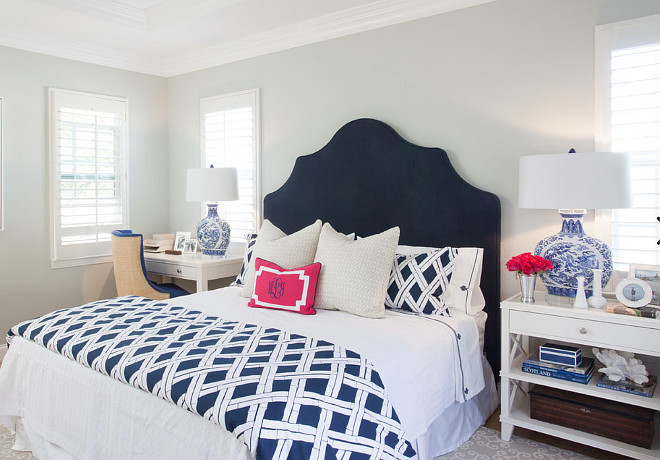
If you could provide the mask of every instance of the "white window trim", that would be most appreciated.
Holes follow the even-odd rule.
[[[128,98],[54,88],[48,88],[48,96],[49,104],[48,108],[49,126],[49,177],[50,185],[49,189],[50,219],[50,249],[51,267],[55,269],[113,262],[111,251],[105,254],[70,258],[62,258],[57,253],[57,244],[56,239],[58,235],[57,222],[55,209],[57,193],[57,182],[54,176],[56,165],[57,148],[56,143],[56,121],[53,116],[53,98],[55,93],[78,95],[124,102],[125,106],[125,129],[126,135],[122,137],[121,161],[124,166],[123,171],[123,178],[122,191],[125,197],[122,208],[122,219],[124,228],[130,228],[128,207],[129,208],[128,154],[129,110]]]
[[[256,218],[256,224],[255,233],[260,227],[263,220],[263,214],[261,192],[261,100],[259,87],[251,89],[218,95],[200,99],[200,166],[204,165],[206,156],[205,127],[205,118],[204,103],[214,102],[212,101],[232,97],[237,97],[249,95],[254,95],[255,105],[254,129],[255,133],[255,145],[253,157],[255,166],[255,182],[254,186],[255,198],[254,202]],[[205,203],[201,203],[200,214],[203,219],[207,214],[207,207]],[[243,248],[245,243],[230,242],[230,248],[237,247]]]
[[[595,151],[611,151],[611,111],[608,94],[610,93],[611,81],[611,51],[617,30],[633,26],[641,26],[647,23],[657,24],[660,20],[660,15],[654,15],[639,18],[596,26],[595,40]],[[612,210],[595,210],[595,223],[594,236],[610,245],[612,241]],[[618,271],[618,278],[627,278],[627,272]],[[629,47],[638,46],[644,43],[631,42]]]
[[[3,169],[3,161],[2,148],[3,144],[2,125],[3,127],[2,118],[2,104],[3,100],[0,96],[0,231],[4,230],[4,193]]]

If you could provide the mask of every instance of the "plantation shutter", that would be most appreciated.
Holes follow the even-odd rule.
[[[605,26],[599,31],[606,56],[603,60],[604,68],[600,72],[607,73],[603,93],[604,126],[601,133],[599,147],[613,151],[632,152],[632,177],[633,209],[612,210],[611,239],[615,269],[627,271],[629,264],[643,264],[660,265],[660,250],[656,244],[660,233],[660,224],[656,219],[660,214],[660,15],[650,18]]]
[[[202,163],[204,167],[237,167],[238,175],[239,200],[219,203],[219,212],[228,222],[231,228],[231,241],[245,243],[245,235],[256,230],[258,211],[258,177],[257,173],[258,131],[258,90],[244,92],[204,99],[201,100],[202,122]],[[206,214],[206,206],[202,215]]]
[[[110,234],[113,229],[127,228],[126,151],[127,101],[123,99],[54,89],[50,89],[51,117],[51,165],[53,240],[53,266],[63,266],[89,262],[91,258],[102,258],[94,261],[109,260],[111,253]]]

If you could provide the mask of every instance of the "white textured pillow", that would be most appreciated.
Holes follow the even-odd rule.
[[[399,228],[395,227],[379,234],[353,241],[347,239],[346,236],[334,230],[327,222],[322,229],[314,262],[320,262],[322,266],[317,289],[315,307],[321,309],[340,310],[364,317],[380,318],[386,316],[384,303],[391,270],[400,232]]]
[[[254,289],[255,271],[254,264],[257,257],[285,268],[302,267],[313,263],[322,225],[320,220],[288,236],[268,220],[264,220],[253,248],[250,262],[245,274],[242,297],[251,297]]]

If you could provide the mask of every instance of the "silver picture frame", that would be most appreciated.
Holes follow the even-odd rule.
[[[660,305],[660,265],[630,264],[628,277],[639,279],[647,283],[650,287],[652,291],[652,299],[649,304],[657,306]]]

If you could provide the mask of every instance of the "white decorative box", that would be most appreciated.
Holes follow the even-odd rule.
[[[547,343],[539,347],[539,359],[544,362],[569,366],[576,367],[581,365],[582,361],[582,353],[581,348],[572,346],[548,343]]]

